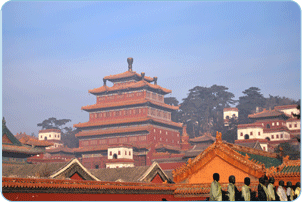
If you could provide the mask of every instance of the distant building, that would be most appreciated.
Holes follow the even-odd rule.
[[[39,147],[35,147],[24,144],[23,144],[12,134],[8,128],[7,128],[5,119],[3,117],[2,126],[2,165],[9,165],[14,164],[12,165],[21,164],[27,164],[27,158],[38,154],[42,154],[45,150]]]
[[[261,146],[264,151],[273,151],[274,147],[283,142],[288,142],[295,145],[298,145],[298,142],[296,138],[300,133],[300,120],[299,120],[293,116],[293,113],[299,113],[297,109],[297,105],[287,105],[285,106],[276,106],[273,110],[268,110],[264,109],[263,111],[252,114],[248,116],[255,123],[246,124],[242,124],[238,125],[237,130],[237,138],[236,143],[243,143],[258,140]]]
[[[132,70],[133,58],[128,58],[128,71],[118,74],[106,76],[103,78],[104,84],[100,87],[88,91],[96,97],[96,104],[85,106],[81,109],[89,113],[89,122],[75,124],[73,126],[81,130],[76,136],[79,140],[79,148],[73,149],[76,155],[87,168],[102,168],[116,166],[122,166],[117,163],[123,161],[123,166],[130,165],[140,166],[151,165],[154,152],[163,150],[178,153],[181,149],[181,141],[180,132],[182,129],[182,123],[176,123],[171,120],[171,112],[179,109],[179,106],[172,106],[164,103],[164,96],[172,91],[162,87],[157,84],[157,77],[147,77],[143,71],[140,75]],[[119,144],[129,145],[125,147],[114,148],[113,146]],[[124,153],[130,152],[133,160],[127,157]],[[107,80],[113,83],[111,87],[106,84]],[[113,158],[116,153],[116,159]]]
[[[229,126],[229,123],[232,118],[235,120],[239,119],[238,118],[238,108],[224,108],[223,112],[224,126]]]
[[[63,143],[61,139],[61,131],[58,129],[43,129],[45,130],[40,130],[38,136],[39,140],[45,140],[55,143],[51,146],[46,148],[47,149],[55,148],[56,147],[63,146]]]

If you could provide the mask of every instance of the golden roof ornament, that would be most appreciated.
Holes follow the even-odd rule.
[[[221,132],[218,132],[217,130],[216,135],[216,142],[222,142],[222,136]]]
[[[128,67],[128,71],[132,72],[132,70],[133,58],[129,57],[128,59],[127,57]]]

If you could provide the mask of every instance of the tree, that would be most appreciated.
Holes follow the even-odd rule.
[[[168,98],[164,98],[164,102],[169,105],[174,106],[178,106],[179,104],[178,100],[174,97],[166,97]],[[179,112],[177,111],[173,111],[171,114],[171,120],[175,122],[179,122]]]
[[[275,106],[290,105],[294,104],[298,104],[301,102],[298,102],[292,99],[284,97],[276,96],[269,95],[269,97],[264,99],[266,100],[265,102],[265,106],[263,106],[267,109],[271,108],[272,110]]]
[[[300,157],[300,153],[299,149],[294,148],[294,146],[293,146],[287,142],[283,143],[280,143],[275,149],[275,153],[279,153],[280,154],[279,157],[280,158],[282,159],[282,157],[289,156],[289,158],[293,160],[301,158]]]
[[[39,123],[36,125],[43,128],[41,129],[58,129],[62,130],[62,126],[63,126],[67,123],[72,121],[69,119],[61,119],[57,120],[56,118],[52,117],[47,119],[43,121],[41,122],[43,123]]]
[[[263,108],[265,105],[266,101],[264,97],[260,92],[260,89],[256,87],[250,87],[250,88],[243,91],[244,96],[239,97],[239,103],[237,106],[238,109],[240,113],[239,114],[239,123],[248,123],[252,122],[248,119],[248,115],[253,113],[256,112],[256,108],[259,107]]]
[[[187,130],[188,134],[194,137],[200,136],[201,134],[206,132],[214,134],[216,130],[217,131],[222,131],[223,125],[223,108],[230,107],[231,104],[235,104],[237,102],[233,98],[235,97],[233,93],[227,92],[228,88],[224,86],[214,85],[210,87],[205,87],[197,86],[189,90],[188,97],[183,99],[183,103],[181,103],[179,120],[182,122],[187,124]]]
[[[51,117],[37,124],[37,126],[42,127],[42,129],[57,129],[61,130],[62,134],[62,140],[64,144],[65,145],[70,148],[74,148],[79,146],[79,141],[75,136],[75,134],[79,132],[77,129],[73,129],[72,127],[64,127],[66,123],[71,122],[71,120],[69,119],[57,119],[53,117]]]

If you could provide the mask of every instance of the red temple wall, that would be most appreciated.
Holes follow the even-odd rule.
[[[164,182],[161,177],[157,174],[151,181],[153,183],[163,183]]]
[[[101,96],[97,97],[97,102],[95,103],[100,104],[109,103],[120,102],[134,100],[141,99],[146,97],[146,91],[142,91],[144,92],[131,92],[119,95],[120,94],[109,95],[105,96]]]
[[[175,195],[169,194],[84,194],[66,193],[68,194],[60,193],[3,193],[3,196],[7,199],[13,201],[21,200],[24,201],[50,201],[48,200],[57,201],[161,201],[163,198],[169,201],[200,200],[205,200],[207,197],[197,197],[177,198],[173,196]]]
[[[70,179],[75,180],[85,180],[77,173],[73,174],[70,178]]]
[[[130,109],[126,109],[128,108],[118,110],[116,111],[110,110],[102,112],[94,113],[90,113],[89,118],[89,122],[93,122],[105,120],[120,120],[132,118],[146,117],[147,115],[148,110],[147,107],[138,107],[140,108]],[[116,113],[117,112],[119,113]]]
[[[108,145],[115,144],[119,143],[144,144],[152,142],[156,144],[157,143],[162,143],[168,145],[175,146],[179,146],[180,144],[180,137],[179,132],[174,131],[157,127],[153,127],[149,132],[149,134],[133,136],[106,138],[102,139],[84,140],[86,139],[79,140],[79,147],[95,146],[100,145]]]

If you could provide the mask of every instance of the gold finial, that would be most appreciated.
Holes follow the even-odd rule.
[[[133,58],[129,57],[128,59],[127,57],[128,67],[128,71],[130,71],[131,73],[132,70]]]
[[[221,142],[222,140],[222,134],[221,133],[217,131],[216,134],[216,142]]]

